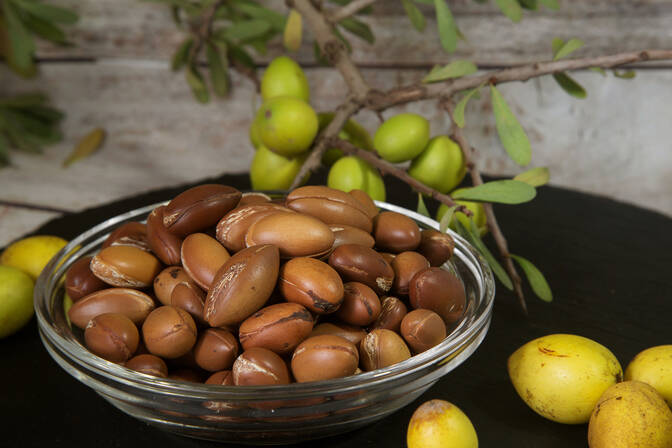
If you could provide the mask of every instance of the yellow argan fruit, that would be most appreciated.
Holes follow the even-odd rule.
[[[469,418],[456,406],[446,401],[436,399],[424,403],[416,409],[410,420],[407,433],[407,448],[478,448],[478,440],[476,432]]]
[[[346,192],[356,189],[364,190],[372,199],[377,200],[384,201],[386,196],[384,182],[378,171],[365,161],[358,157],[354,156],[349,156],[341,158],[334,163],[329,172],[326,186]]]
[[[262,145],[258,147],[251,164],[250,169],[250,177],[253,190],[284,190],[289,188],[309,153],[306,153],[297,157],[287,158],[272,152]]]
[[[429,122],[423,117],[419,115],[411,113],[404,113],[393,116],[380,125],[374,136],[374,146],[379,155],[388,162],[397,163],[403,162],[414,158],[420,154],[427,145],[429,141],[430,129]]]
[[[17,268],[9,266],[0,266],[0,339],[12,334],[22,328],[31,318],[34,312],[33,305],[33,296],[34,282],[28,274]]]
[[[637,354],[627,367],[625,373],[625,380],[634,380],[644,382],[655,388],[660,395],[665,399],[668,405],[672,406],[672,345],[662,345],[649,348]]]
[[[459,146],[447,136],[438,136],[431,139],[425,149],[412,162],[408,170],[408,174],[428,186],[442,193],[446,193],[454,189],[463,179],[466,173],[466,168],[462,151]]]
[[[281,96],[288,96],[298,98],[308,103],[310,96],[310,92],[309,85],[304,72],[296,62],[287,56],[281,56],[274,58],[264,73],[261,83],[261,94],[264,101]]]
[[[68,243],[61,237],[46,235],[38,235],[22,239],[10,244],[0,256],[0,264],[15,267],[27,273],[35,280],[53,256]]]
[[[276,153],[285,157],[294,157],[306,151],[312,143],[318,131],[318,122],[316,114],[309,104],[300,99],[292,97],[276,97],[267,101],[260,109],[257,115],[259,122],[259,135],[262,142],[267,148]]]

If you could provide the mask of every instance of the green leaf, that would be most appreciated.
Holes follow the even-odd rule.
[[[636,74],[637,73],[633,70],[622,71],[620,72],[616,70],[612,70],[613,73],[615,77],[623,79],[631,79],[635,78]]]
[[[58,27],[49,22],[38,17],[30,16],[26,16],[24,19],[24,23],[27,28],[35,34],[45,39],[58,44],[66,44],[67,40],[64,32]]]
[[[406,13],[415,29],[421,32],[423,32],[426,26],[426,21],[424,15],[416,5],[410,0],[401,0]]]
[[[254,19],[260,19],[268,23],[273,30],[277,32],[283,32],[285,25],[285,17],[281,14],[267,8],[242,1],[238,1],[232,2],[235,8],[241,12]]]
[[[556,37],[552,40],[551,44],[552,50],[553,55],[555,55],[560,49],[564,44],[564,40],[560,38]]]
[[[595,72],[596,72],[606,77],[607,75],[607,73],[603,68],[599,67],[592,67],[588,69]]]
[[[493,84],[490,87],[491,92],[492,104],[496,122],[496,126],[501,143],[513,161],[522,166],[528,165],[531,160],[531,146],[528,138],[524,130],[498,90]]]
[[[557,73],[553,74],[553,77],[560,87],[566,92],[570,95],[580,99],[584,99],[587,97],[587,93],[585,89],[577,82],[567,74],[563,72],[564,73]]]
[[[564,58],[568,56],[575,51],[584,46],[584,42],[579,39],[575,38],[570,38],[567,42],[563,42],[561,46],[559,46],[555,38],[552,45],[554,55],[553,60],[558,60]]]
[[[68,9],[48,4],[26,0],[13,0],[14,3],[23,10],[45,21],[66,24],[72,24],[76,23],[78,19],[78,15],[74,12]]]
[[[265,34],[271,27],[267,21],[256,19],[248,20],[235,23],[228,27],[219,29],[213,33],[218,39],[233,40],[243,40],[256,38]]]
[[[420,193],[418,193],[418,204],[416,209],[417,213],[427,217],[430,217],[430,215],[423,198],[423,195]]]
[[[38,119],[48,124],[54,124],[62,120],[65,115],[60,111],[54,108],[47,106],[35,105],[37,106],[32,106],[22,109],[27,113],[34,116]]]
[[[519,3],[515,0],[494,0],[497,5],[508,18],[514,22],[519,22],[522,18],[522,9]]]
[[[523,8],[530,10],[537,10],[538,8],[538,1],[536,0],[519,0],[519,2]]]
[[[437,66],[436,65],[422,81],[424,83],[429,83],[441,81],[451,78],[457,78],[477,72],[477,66],[469,60],[456,60],[443,67]]]
[[[220,97],[227,96],[229,89],[229,79],[228,74],[227,59],[221,57],[219,48],[209,41],[206,47],[206,55],[208,64],[210,71],[210,77],[214,93]]]
[[[302,17],[300,13],[294,9],[290,9],[283,34],[283,43],[286,49],[293,52],[298,51],[301,45],[302,39],[302,32],[303,28],[302,23]]]
[[[7,33],[9,41],[9,54],[5,55],[11,67],[22,76],[27,77],[34,75],[35,68],[32,57],[35,47],[33,39],[31,35],[26,28],[12,5],[9,1],[3,1],[2,4],[3,13],[7,28]]]
[[[547,8],[553,10],[559,10],[560,6],[558,0],[538,0],[539,2]]]
[[[106,134],[104,129],[100,128],[96,128],[89,133],[80,140],[71,153],[63,162],[62,167],[65,168],[78,161],[85,159],[97,151],[103,143]]]
[[[13,97],[0,100],[0,106],[13,107],[23,108],[42,104],[46,102],[47,98],[45,94],[38,92],[33,93],[20,94]]]
[[[363,40],[371,44],[375,43],[375,37],[368,24],[365,23],[352,17],[347,18],[342,20],[338,24],[351,33]]]
[[[199,102],[204,103],[209,102],[209,93],[204,81],[200,73],[194,65],[189,65],[185,71],[186,80],[190,87],[194,96]]]
[[[548,167],[537,167],[516,175],[513,179],[517,181],[524,182],[533,187],[537,187],[542,186],[548,183],[550,179],[550,173]]]
[[[536,189],[527,183],[516,180],[507,179],[488,182],[474,187],[463,188],[452,194],[452,198],[462,200],[484,202],[493,202],[507,204],[518,204],[530,201],[536,196]]]
[[[456,49],[458,37],[457,30],[452,14],[446,0],[434,0],[434,3],[436,14],[437,23],[441,44],[444,50],[450,53],[454,52]]]
[[[231,59],[240,63],[250,68],[254,69],[255,65],[254,61],[250,55],[241,47],[237,46],[228,46],[228,54]]]
[[[193,45],[193,39],[191,37],[184,40],[178,48],[174,54],[172,60],[171,64],[171,68],[173,71],[177,71],[181,69],[186,63],[191,49]]]
[[[546,302],[551,302],[553,299],[552,292],[549,285],[541,272],[528,260],[518,255],[510,254],[511,258],[515,260],[520,266],[527,278],[534,293],[542,300]]]
[[[16,109],[2,108],[0,110],[0,114],[17,129],[21,130],[24,134],[33,134],[39,137],[43,137],[48,138],[52,136],[53,130],[51,126],[47,124],[21,109]]]
[[[0,166],[5,166],[9,164],[9,142],[0,132]]]
[[[183,27],[182,26],[182,20],[180,14],[180,10],[178,6],[172,4],[171,9],[171,16],[175,25],[179,28]]]
[[[440,223],[440,230],[442,233],[446,233],[448,229],[456,209],[459,207],[456,205],[448,208],[448,209],[441,218]]]
[[[480,86],[470,90],[465,93],[465,94],[457,104],[453,112],[453,119],[459,128],[464,128],[465,124],[465,112],[466,106],[470,99],[477,94],[484,84],[481,84]]]

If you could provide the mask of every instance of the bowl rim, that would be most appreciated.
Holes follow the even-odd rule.
[[[99,246],[106,235],[100,237],[84,246],[80,243],[105,230],[112,231],[117,224],[135,218],[144,217],[156,207],[167,204],[168,200],[134,209],[107,219],[75,237],[51,259],[37,279],[34,295],[34,307],[41,336],[47,339],[69,358],[78,364],[77,369],[84,367],[118,383],[123,383],[128,386],[167,395],[178,396],[182,398],[257,401],[310,398],[336,392],[343,393],[372,388],[405,376],[410,376],[435,362],[441,364],[449,361],[467,347],[468,342],[489,324],[494,303],[495,285],[493,273],[484,258],[462,237],[450,229],[446,230],[455,241],[454,257],[459,255],[462,262],[482,284],[481,298],[476,300],[480,314],[474,316],[473,320],[463,319],[442,342],[430,349],[392,366],[342,378],[284,385],[264,386],[230,386],[190,383],[147,375],[106,360],[91,353],[72,334],[72,329],[68,328],[71,337],[65,337],[50,315],[54,290],[60,287],[64,279],[66,268],[80,257],[88,254],[91,248]],[[401,213],[423,224],[430,229],[440,230],[439,222],[411,210],[384,201],[373,201],[383,210]],[[261,191],[267,194],[287,194],[287,191]]]

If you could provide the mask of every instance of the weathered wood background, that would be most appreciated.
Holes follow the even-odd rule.
[[[139,192],[228,172],[246,171],[253,154],[246,132],[257,100],[251,81],[234,75],[232,96],[202,107],[193,100],[182,75],[171,73],[167,60],[183,37],[173,24],[166,6],[132,0],[57,0],[58,4],[75,8],[82,20],[68,31],[74,47],[39,46],[40,76],[32,81],[20,80],[0,66],[0,94],[42,89],[50,93],[54,103],[68,113],[64,125],[66,142],[49,148],[42,157],[13,152],[11,167],[0,170],[0,247],[60,213],[71,212]],[[574,75],[590,92],[586,100],[575,100],[563,92],[549,78],[500,86],[501,90],[527,130],[533,145],[532,166],[549,166],[553,184],[604,195],[672,214],[672,62],[640,65],[636,79],[628,81],[587,71]],[[458,26],[468,37],[454,57],[469,58],[484,68],[509,66],[549,57],[552,37],[580,37],[588,45],[577,54],[586,55],[650,48],[672,48],[672,0],[561,0],[562,11],[527,13],[521,23],[515,26],[491,5],[481,5],[469,0],[452,0]],[[378,39],[373,47],[352,39],[354,59],[365,68],[365,76],[372,85],[386,88],[420,79],[432,65],[450,60],[441,49],[431,15],[424,35],[413,30],[398,1],[379,1],[368,19]],[[520,170],[508,161],[497,140],[488,95],[470,103],[467,113],[468,134],[479,153],[479,163],[488,174],[514,174]],[[306,41],[296,57],[305,66],[316,110],[327,110],[342,101],[346,86],[332,69],[315,66],[311,41]],[[109,135],[101,152],[64,170],[60,165],[76,141],[94,127],[104,127]],[[388,111],[387,116],[405,109],[430,117],[433,135],[448,131],[449,122],[431,101]],[[356,118],[373,132],[377,124],[376,116],[363,112]],[[267,56],[258,57],[260,66],[282,51],[277,42]]]

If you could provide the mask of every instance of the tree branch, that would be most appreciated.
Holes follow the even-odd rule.
[[[344,19],[356,14],[356,13],[369,6],[373,4],[377,0],[353,0],[351,2],[327,15],[327,20],[331,23],[337,23]]]

